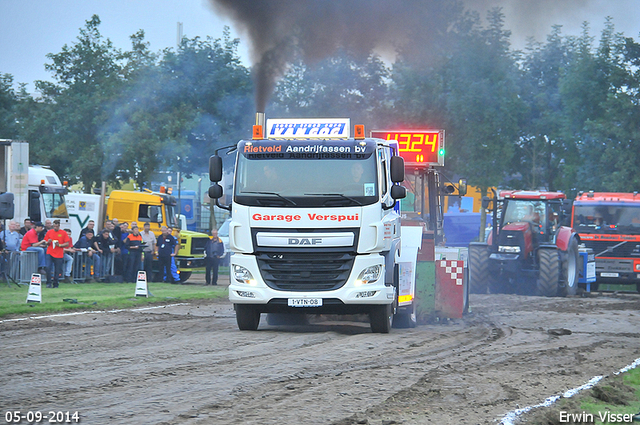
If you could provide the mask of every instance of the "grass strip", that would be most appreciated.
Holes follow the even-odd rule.
[[[42,303],[32,302],[26,304],[28,285],[10,286],[0,283],[0,318],[6,318],[13,315],[26,315],[46,313],[56,313],[100,309],[118,309],[177,302],[227,297],[227,286],[181,285],[153,282],[148,284],[150,297],[135,297],[135,283],[102,283],[68,284],[60,283],[60,288],[47,288],[42,286]]]
[[[636,368],[623,373],[606,377],[590,390],[570,398],[562,398],[550,408],[538,410],[526,419],[524,423],[534,425],[584,424],[606,425],[624,423],[630,423],[629,417],[640,412],[640,368]]]

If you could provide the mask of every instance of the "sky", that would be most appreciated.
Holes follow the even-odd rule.
[[[51,73],[45,70],[44,64],[50,62],[45,55],[49,53],[59,53],[65,44],[71,46],[76,41],[80,30],[95,13],[101,18],[100,33],[110,39],[117,48],[128,50],[132,47],[129,37],[142,28],[153,52],[177,45],[178,22],[182,23],[183,36],[192,38],[196,36],[222,38],[224,25],[230,26],[233,39],[239,37],[230,20],[217,16],[206,0],[0,0],[0,74],[11,73],[15,82],[29,83],[28,91],[32,92],[34,80],[51,80]],[[248,43],[241,43],[240,55],[248,61]]]
[[[45,57],[49,53],[59,53],[65,44],[72,45],[79,34],[79,30],[93,14],[98,14],[101,20],[100,30],[102,35],[110,39],[118,49],[129,50],[131,45],[128,37],[140,29],[144,30],[152,52],[177,45],[177,24],[181,21],[183,35],[192,38],[196,36],[221,38],[225,24],[231,28],[231,37],[240,38],[240,56],[246,66],[250,66],[248,39],[243,34],[240,27],[227,18],[216,13],[208,0],[0,0],[0,74],[12,74],[15,82],[28,83],[27,90],[33,93],[35,80],[51,80],[51,73],[45,70],[44,65],[50,61]],[[582,21],[590,21],[593,35],[597,37],[603,27],[605,16],[609,15],[613,17],[616,30],[640,40],[640,0],[572,0],[578,7],[567,8],[558,13],[537,19],[533,22],[528,14],[518,13],[514,9],[515,1],[504,1],[504,10],[507,26],[514,32],[512,41],[516,47],[522,47],[526,36],[533,36],[540,41],[549,33],[553,24],[562,24],[564,34],[580,35]],[[502,0],[485,0],[489,4],[498,3]],[[526,3],[534,0],[519,0]],[[564,0],[557,0],[561,5]]]

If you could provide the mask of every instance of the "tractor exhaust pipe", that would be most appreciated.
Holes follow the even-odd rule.
[[[256,112],[255,120],[255,124],[253,127],[253,139],[256,140],[264,139],[265,129],[265,112]]]
[[[255,125],[260,125],[264,127],[265,123],[265,112],[256,112],[255,121]]]

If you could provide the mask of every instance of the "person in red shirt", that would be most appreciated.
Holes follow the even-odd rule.
[[[64,274],[63,273],[64,249],[70,245],[70,239],[66,232],[60,229],[60,220],[53,220],[53,227],[45,234],[44,239],[47,243],[47,262],[48,266],[47,277],[47,288],[58,288],[60,275]],[[53,279],[50,278],[53,271]]]
[[[30,251],[37,252],[38,256],[38,272],[41,274],[45,274],[47,265],[45,248],[47,247],[46,242],[39,240],[38,233],[44,229],[44,225],[40,222],[37,222],[34,227],[27,231],[24,236],[20,247],[21,251]]]

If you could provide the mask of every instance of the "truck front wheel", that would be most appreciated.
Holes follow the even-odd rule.
[[[560,262],[558,252],[556,249],[539,249],[538,253],[539,267],[539,273],[537,281],[537,289],[538,295],[549,297],[557,296],[559,291],[560,273]]]
[[[371,310],[369,314],[370,322],[371,329],[373,333],[389,333],[393,323],[393,304],[387,304],[385,305],[378,305],[372,306]]]
[[[254,307],[249,305],[239,304],[235,304],[236,317],[238,328],[241,330],[257,330],[260,320],[260,312]]]

